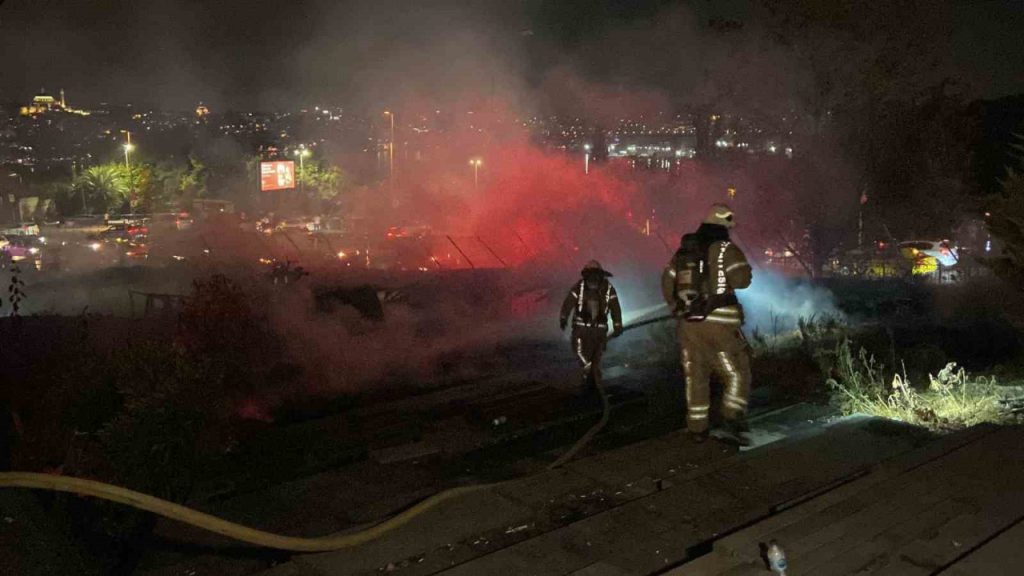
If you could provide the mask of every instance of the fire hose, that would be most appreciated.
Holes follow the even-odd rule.
[[[50,474],[26,472],[0,472],[0,488],[24,488],[62,492],[108,500],[152,513],[239,541],[263,547],[294,552],[324,552],[354,547],[376,539],[406,524],[415,518],[446,501],[468,494],[515,482],[522,478],[489,483],[455,487],[440,492],[423,500],[403,511],[370,527],[353,532],[310,538],[287,536],[264,531],[232,522],[191,508],[126,488],[93,480]],[[569,461],[603,429],[610,417],[610,403],[601,379],[595,379],[602,404],[601,419],[594,425],[565,453],[546,467],[545,471],[559,468]],[[671,314],[633,323],[623,328],[622,332],[674,318]]]

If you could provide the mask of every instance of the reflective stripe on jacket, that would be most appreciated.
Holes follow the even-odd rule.
[[[729,241],[716,241],[710,245],[708,256],[708,271],[706,288],[710,296],[735,296],[735,290],[747,288],[750,284],[752,279],[752,272],[751,267],[742,251],[733,243]],[[731,304],[726,306],[718,307],[711,311],[704,321],[739,325],[743,324],[743,309],[739,304]]]

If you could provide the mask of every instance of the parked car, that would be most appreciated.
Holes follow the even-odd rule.
[[[42,251],[45,246],[45,241],[41,240],[39,236],[19,235],[0,235],[0,251],[5,255],[5,259],[14,262],[30,261],[34,263],[41,261],[42,255]]]
[[[934,271],[936,264],[946,267],[951,267],[957,265],[959,261],[958,249],[951,246],[948,241],[907,241],[899,244],[899,250],[904,257],[915,262],[925,262],[924,267]]]
[[[34,223],[26,223],[15,227],[0,229],[0,235],[7,236],[38,236],[40,233],[40,229],[38,225]]]

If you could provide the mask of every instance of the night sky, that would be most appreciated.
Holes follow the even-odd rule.
[[[687,84],[671,76],[686,76],[686,59],[695,55],[707,22],[754,19],[752,7],[742,0],[673,2],[662,0],[424,0],[331,1],[173,0],[5,0],[0,7],[0,52],[5,58],[0,81],[0,102],[22,102],[42,86],[53,92],[65,87],[73,103],[129,102],[186,110],[201,100],[213,106],[241,109],[293,108],[300,105],[322,104],[373,107],[408,97],[446,98],[469,88],[536,94],[552,70],[570,70],[591,82],[668,91],[687,91]],[[1024,29],[1024,0],[973,0],[955,4],[951,55],[979,96],[991,97],[1024,92],[1024,45],[1018,37]]]

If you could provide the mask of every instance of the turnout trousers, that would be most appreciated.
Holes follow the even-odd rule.
[[[745,418],[751,385],[750,348],[737,324],[710,321],[690,322],[681,319],[677,327],[681,353],[681,358],[686,387],[687,423],[688,430],[693,433],[704,433],[709,429],[710,397],[710,377],[714,372],[723,383],[722,414],[727,421],[739,421]]]
[[[607,344],[607,327],[601,326],[574,326],[571,335],[571,342],[574,355],[582,371],[582,382],[585,391],[596,387],[597,380],[601,377],[600,366],[601,358]]]

